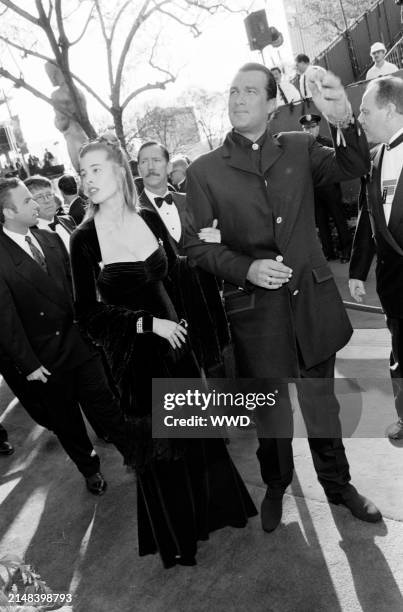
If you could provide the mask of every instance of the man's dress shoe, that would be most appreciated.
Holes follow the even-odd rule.
[[[91,476],[86,478],[86,484],[87,488],[92,494],[100,496],[105,493],[107,487],[107,483],[103,477],[101,473],[98,472]]]
[[[7,456],[13,454],[15,449],[14,448],[8,441],[2,441],[4,442],[0,442],[0,455]]]
[[[267,532],[271,532],[275,530],[281,521],[282,515],[283,492],[270,493],[267,491],[261,505],[261,519],[262,529]]]
[[[398,440],[403,439],[403,419],[399,418],[397,422],[389,426],[386,430],[386,434],[388,438],[394,440]]]
[[[381,521],[382,517],[381,513],[375,505],[370,500],[358,493],[354,486],[347,484],[342,489],[340,492],[331,495],[327,495],[329,502],[338,505],[343,505],[350,510],[351,514],[360,520],[373,523]]]

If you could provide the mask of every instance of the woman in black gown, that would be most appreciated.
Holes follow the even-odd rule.
[[[151,378],[198,378],[200,373],[187,338],[187,329],[181,324],[167,291],[168,277],[178,258],[166,230],[158,215],[152,211],[137,211],[135,191],[129,167],[118,142],[103,137],[84,145],[80,153],[80,164],[83,186],[90,203],[85,221],[72,233],[71,256],[77,313],[81,325],[93,340],[104,348],[133,440],[133,462],[137,478],[137,507],[139,555],[160,552],[164,566],[168,568],[176,564],[194,565],[198,540],[207,540],[209,532],[225,526],[244,527],[249,517],[256,515],[256,509],[240,477],[229,456],[224,442],[219,439],[164,440],[151,438]]]

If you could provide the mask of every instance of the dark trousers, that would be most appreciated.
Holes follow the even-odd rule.
[[[396,412],[399,418],[403,420],[403,367],[403,319],[387,317],[386,322],[391,335],[392,345],[392,349],[390,355],[390,373],[392,381],[392,385],[394,396]]]
[[[31,382],[27,381],[26,377],[21,374],[9,360],[0,358],[0,373],[8,386],[34,421],[43,427],[52,430],[52,426],[48,416],[49,411],[47,405],[42,405],[38,394],[32,392],[34,388]],[[87,417],[90,424],[97,436],[103,438],[109,435],[107,431],[103,430],[97,418],[97,414],[92,414]]]
[[[327,494],[331,495],[337,492],[350,481],[349,467],[341,437],[341,428],[339,420],[339,405],[334,393],[334,373],[335,355],[310,369],[300,368],[301,384],[297,384],[298,398],[308,433],[308,440],[314,465],[319,481]],[[292,447],[292,438],[267,438],[259,438],[259,447],[257,453],[260,464],[262,479],[271,491],[283,492],[292,480],[294,465]],[[315,433],[316,428],[324,426],[327,431],[335,432],[336,436],[331,438],[309,437],[309,433]],[[284,402],[284,408],[289,410],[291,419],[291,404]],[[325,412],[325,419],[318,421],[317,415]],[[311,383],[305,379],[319,379]]]
[[[6,442],[8,439],[8,437],[6,429],[0,424],[0,443]]]
[[[32,382],[34,397],[38,399],[40,418],[45,420],[57,436],[64,449],[82,474],[86,477],[90,476],[99,471],[100,465],[99,459],[88,436],[80,407],[88,419],[99,424],[103,431],[107,431],[111,440],[125,458],[128,454],[128,447],[129,443],[127,427],[117,399],[111,390],[103,368],[101,359],[99,355],[95,355],[91,358],[72,370],[52,373],[47,383],[37,382]],[[36,404],[31,404],[31,416],[36,420],[32,407]]]
[[[351,243],[351,236],[349,232],[348,227],[343,208],[340,185],[336,184],[315,190],[315,210],[316,224],[318,228],[324,254],[328,257],[334,255],[334,251],[330,225],[330,217],[333,218],[339,238],[340,250],[347,249]]]

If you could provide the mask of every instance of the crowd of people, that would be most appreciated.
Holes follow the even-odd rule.
[[[297,390],[315,470],[329,502],[344,505],[358,520],[380,522],[382,513],[351,484],[349,464],[342,441],[339,408],[333,385],[336,352],[348,343],[353,331],[326,259],[332,259],[331,244],[322,236],[324,253],[317,238],[315,215],[332,198],[332,214],[341,207],[340,182],[362,177],[359,219],[350,266],[350,291],[358,302],[365,293],[364,282],[376,250],[378,290],[392,336],[391,373],[398,417],[389,437],[403,438],[403,414],[400,355],[403,350],[401,259],[403,255],[402,216],[403,79],[394,76],[372,80],[363,98],[359,117],[355,117],[339,79],[334,74],[307,68],[303,85],[331,127],[332,143],[319,139],[320,114],[301,117],[301,131],[271,135],[267,122],[282,97],[296,94],[282,85],[281,71],[250,62],[238,70],[230,87],[228,108],[232,129],[221,146],[191,162],[184,156],[171,159],[166,147],[153,139],[143,143],[138,152],[136,177],[118,140],[109,133],[83,144],[79,154],[80,186],[74,176],[64,175],[56,183],[63,198],[62,206],[57,202],[54,183],[41,175],[0,180],[0,299],[1,303],[0,372],[33,420],[53,432],[85,480],[89,493],[103,496],[108,486],[85,425],[82,412],[97,436],[113,444],[136,475],[139,555],[159,553],[165,567],[196,564],[197,542],[223,526],[243,527],[258,512],[229,454],[225,438],[168,439],[152,438],[151,390],[152,378],[211,378],[228,376],[228,354],[232,349],[237,377],[253,379],[302,380]],[[281,521],[283,495],[293,476],[292,434],[282,437],[266,434],[263,415],[256,417],[260,471],[267,490],[261,505],[261,524],[266,533],[275,530]],[[329,434],[319,436],[313,432],[311,414],[325,414]],[[9,455],[15,450],[0,425],[0,454]],[[281,385],[282,411],[292,414],[287,384]],[[340,243],[346,259],[351,245],[340,221]],[[366,135],[377,148],[370,154]]]

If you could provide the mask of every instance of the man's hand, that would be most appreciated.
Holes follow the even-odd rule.
[[[253,284],[263,288],[272,290],[280,288],[281,286],[289,281],[292,275],[292,270],[282,263],[282,258],[280,255],[277,260],[267,259],[263,259],[255,260],[250,267],[247,276],[247,280]]]
[[[363,302],[363,297],[361,297],[366,295],[365,286],[364,282],[360,280],[356,279],[350,279],[349,282],[349,287],[350,293],[352,297],[356,302],[361,303]]]
[[[215,219],[213,221],[212,227],[202,228],[198,234],[198,236],[202,241],[212,243],[221,243],[221,233],[219,229],[217,229],[218,221],[219,220]]]
[[[32,372],[26,377],[28,381],[40,381],[44,383],[48,382],[47,381],[47,376],[49,376],[52,374],[43,366],[39,366],[41,367]]]
[[[310,66],[306,72],[306,81],[311,92],[313,100],[316,106],[327,119],[331,123],[348,120],[352,117],[352,111],[351,106],[344,89],[339,78],[331,72],[327,72],[321,67]]]

